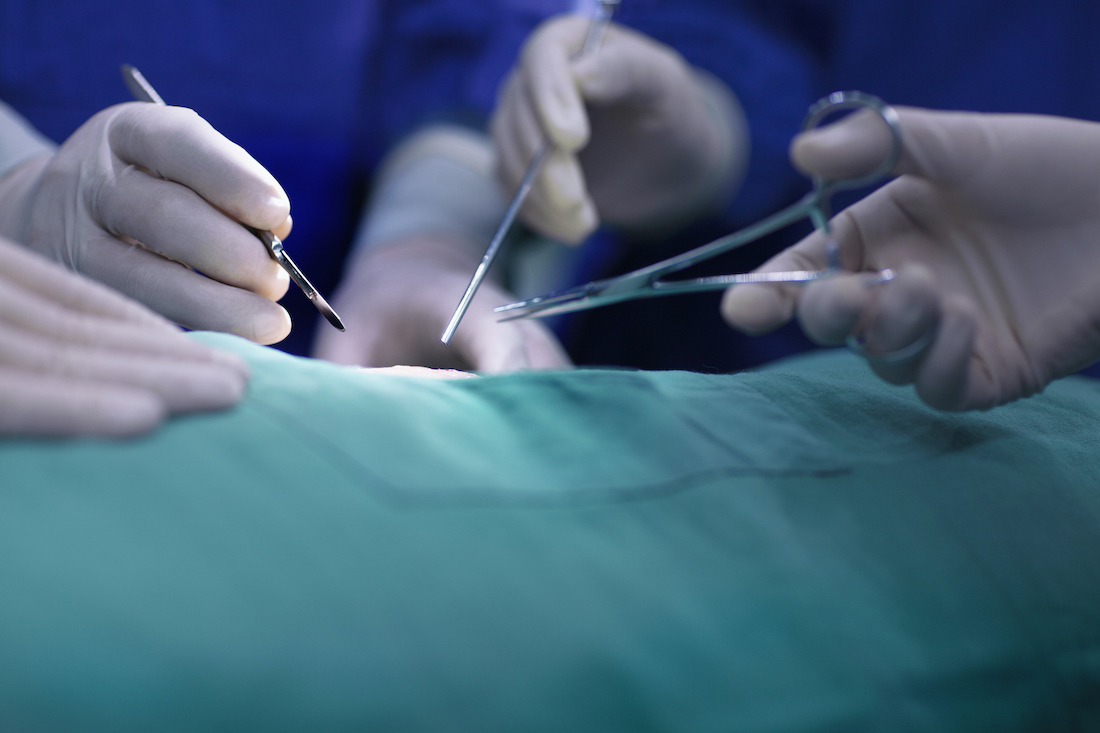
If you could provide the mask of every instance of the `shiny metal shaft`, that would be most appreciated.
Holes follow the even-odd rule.
[[[497,256],[551,149],[551,143],[545,140],[535,153],[492,239],[488,248],[441,337],[442,344],[449,344],[455,332]],[[602,43],[614,12],[621,0],[600,0],[599,7],[590,22],[584,45],[578,56],[583,57],[597,52]]]

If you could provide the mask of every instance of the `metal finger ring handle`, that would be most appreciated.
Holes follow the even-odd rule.
[[[811,106],[802,126],[803,132],[816,128],[826,117],[838,111],[867,108],[875,111],[888,127],[892,137],[891,149],[879,166],[869,173],[861,177],[849,179],[829,180],[815,178],[815,184],[833,191],[860,188],[867,186],[889,175],[896,165],[902,155],[902,134],[899,115],[895,109],[877,96],[857,91],[833,92]]]

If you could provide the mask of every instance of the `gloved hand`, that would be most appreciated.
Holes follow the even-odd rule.
[[[54,154],[31,158],[0,179],[0,234],[22,243],[77,272],[84,273],[140,301],[174,321],[190,328],[231,332],[261,343],[275,343],[290,333],[289,315],[274,302],[285,294],[290,279],[270,257],[261,243],[237,222],[285,235],[289,230],[289,201],[276,180],[241,148],[227,140],[189,109],[131,102],[109,108],[88,119]]]
[[[468,368],[488,373],[569,367],[571,363],[554,336],[540,322],[500,322],[492,307],[514,300],[490,277],[482,285],[448,347],[439,339],[467,286],[502,215],[504,204],[492,175],[492,147],[484,135],[452,125],[435,125],[418,130],[388,154],[374,181],[371,198],[342,280],[331,301],[349,327],[344,335],[320,329],[313,355],[339,363],[379,367],[401,365]]]
[[[150,431],[170,414],[221,409],[235,404],[242,396],[248,380],[248,369],[237,356],[213,350],[184,336],[180,330],[138,304],[101,285],[65,270],[16,244],[0,239],[0,435],[53,436],[97,435],[124,436]]]
[[[839,344],[851,334],[862,338],[866,351],[882,356],[927,342],[928,346],[901,363],[871,357],[871,366],[880,376],[894,383],[914,383],[921,398],[934,407],[951,410],[984,409],[1038,392],[1052,380],[1078,370],[1100,357],[1100,246],[1100,211],[1096,194],[1100,155],[1100,124],[1053,117],[938,112],[900,108],[905,150],[895,170],[900,177],[839,214],[833,221],[843,267],[858,274],[890,267],[899,273],[895,280],[876,286],[867,274],[842,275],[805,286],[748,285],[731,288],[724,297],[722,313],[733,326],[754,335],[777,327],[797,314],[806,333],[820,344]],[[835,178],[868,172],[885,157],[889,140],[884,124],[862,112],[832,126],[800,135],[791,146],[792,161],[803,171]],[[821,269],[826,261],[823,238],[816,233],[768,262],[761,270]]]
[[[521,212],[521,219],[544,236],[570,243],[580,242],[602,221],[638,230],[675,224],[727,199],[741,180],[747,160],[747,125],[736,98],[719,80],[692,69],[674,50],[626,28],[612,24],[598,53],[572,61],[583,45],[590,20],[577,16],[563,16],[544,23],[527,41],[518,63],[501,88],[491,126],[500,181],[508,195],[515,191],[534,155],[546,138],[557,146],[549,156]]]
[[[501,373],[521,370],[569,368],[572,364],[552,333],[543,324],[533,321],[500,322],[492,307],[516,300],[489,279],[483,283],[448,347],[440,343],[440,337],[463,293],[478,262],[463,245],[438,236],[428,235],[391,242],[370,248],[355,259],[332,300],[333,307],[342,314],[348,329],[343,335],[328,329],[319,330],[313,356],[342,364],[372,366],[411,365],[465,369],[489,373]]]

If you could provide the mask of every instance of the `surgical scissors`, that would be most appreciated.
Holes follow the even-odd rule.
[[[281,240],[273,233],[242,224],[247,230],[260,240],[270,255],[288,274],[291,279],[301,290],[333,327],[344,333],[345,327],[338,315],[304,275],[285,251]],[[140,72],[133,65],[123,64],[121,68],[123,80],[136,100],[164,106],[165,102]]]
[[[831,196],[838,191],[865,187],[889,175],[901,156],[902,142],[900,122],[896,111],[877,97],[857,91],[834,92],[811,106],[802,126],[803,132],[815,128],[828,116],[839,111],[868,108],[877,113],[889,128],[892,139],[890,151],[880,165],[868,174],[848,179],[829,180],[821,177],[813,177],[813,190],[796,203],[753,225],[687,252],[620,276],[602,280],[497,307],[494,311],[503,314],[502,321],[533,317],[543,317],[594,308],[635,299],[718,290],[737,284],[758,283],[807,283],[840,272],[839,248],[832,236],[829,222]],[[662,278],[747,244],[807,217],[826,237],[827,268],[822,270],[747,273],[669,281]],[[878,272],[879,281],[884,282],[894,278],[893,271],[886,269]]]

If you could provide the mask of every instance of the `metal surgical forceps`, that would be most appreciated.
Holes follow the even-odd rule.
[[[900,157],[902,145],[900,122],[896,111],[879,98],[859,91],[835,92],[811,107],[802,125],[803,131],[812,129],[828,116],[842,110],[870,108],[880,116],[892,133],[891,151],[875,170],[858,178],[830,180],[819,177],[813,178],[813,190],[796,203],[753,225],[687,252],[623,275],[497,307],[503,321],[532,317],[543,317],[604,306],[629,300],[723,289],[736,284],[759,283],[806,283],[840,272],[839,246],[832,237],[829,221],[831,196],[838,191],[864,187],[888,176]],[[666,282],[662,278],[749,243],[806,217],[810,218],[816,229],[825,235],[828,266],[825,270],[815,270],[736,274]],[[881,282],[894,278],[893,271],[886,269],[878,273]]]
[[[308,280],[285,251],[281,240],[271,232],[260,230],[243,224],[241,225],[261,241],[268,251],[269,255],[287,272],[291,279],[303,292],[330,324],[341,332],[345,332],[345,327],[338,315]],[[162,105],[166,103],[138,70],[129,64],[124,64],[121,68],[123,79],[134,98],[139,101]]]
[[[476,270],[464,294],[452,316],[441,338],[442,344],[449,344],[476,293],[500,250],[511,227],[533,185],[535,180],[552,148],[550,141],[544,141],[529,164],[525,174],[511,200],[483,259]],[[620,0],[598,0],[598,7],[590,21],[585,42],[577,57],[583,57],[597,52],[602,43],[616,7],[620,4]]]

